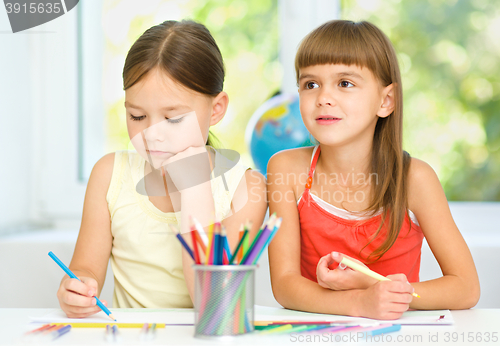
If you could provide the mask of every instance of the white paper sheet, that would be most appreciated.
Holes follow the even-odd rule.
[[[374,322],[399,324],[406,325],[444,325],[455,324],[451,312],[448,310],[410,311],[405,312],[401,318],[396,320],[378,320],[366,318],[354,317],[338,315],[321,314],[302,312],[280,308],[276,308],[257,306],[255,314],[254,321],[326,321],[331,322],[367,325],[373,324]],[[439,317],[444,316],[444,318]]]

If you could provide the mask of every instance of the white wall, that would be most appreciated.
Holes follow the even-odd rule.
[[[30,178],[31,172],[30,168],[33,159],[31,154],[33,130],[32,123],[32,99],[30,79],[30,65],[29,34],[14,35],[11,30],[6,11],[0,10],[0,148],[1,152],[0,157],[0,230],[13,231],[26,228],[30,214],[30,192],[32,188]]]

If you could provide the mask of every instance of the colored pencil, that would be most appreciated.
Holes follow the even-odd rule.
[[[200,259],[197,242],[196,234],[196,230],[192,228],[191,233],[192,243],[194,254],[194,258],[195,264],[200,264]]]
[[[244,240],[247,236],[249,231],[247,230],[249,229],[245,229],[241,234],[242,234],[236,248],[233,253],[229,261],[229,264],[232,264],[237,256],[239,251],[243,244]]]
[[[277,231],[280,227],[281,226],[282,218],[278,218],[271,233],[264,244],[260,249],[258,253],[253,262],[253,264],[257,264],[258,261],[260,257],[264,251],[268,246],[272,240],[275,235],[276,235]]]
[[[368,268],[361,265],[356,262],[355,262],[344,256],[343,257],[340,263],[341,263],[347,266],[352,269],[360,272],[380,281],[391,281],[391,280],[373,271]],[[414,292],[413,291],[412,296],[420,298],[420,296]]]
[[[208,243],[208,237],[200,223],[193,217],[190,216],[190,222],[191,228],[192,230],[196,230],[196,234],[197,240],[202,249],[203,252],[206,252],[206,248]]]
[[[238,257],[238,263],[241,264],[242,264],[243,256],[248,250],[250,242],[250,236],[248,233],[248,235],[244,240],[242,247],[239,252]],[[253,228],[245,226],[245,230],[249,232]],[[248,226],[250,226],[249,224]]]
[[[213,244],[214,242],[213,225],[210,225],[209,227],[208,240],[206,252],[205,263],[206,265],[213,264],[212,260],[213,258]]]
[[[51,339],[54,340],[69,332],[71,330],[72,326],[70,325],[66,325],[61,328],[57,330],[50,332],[49,336],[53,338]]]
[[[180,233],[180,232],[176,225],[170,224],[170,227],[173,228],[176,233],[176,237],[178,238],[181,243],[181,244],[188,253],[193,260],[194,262],[195,260],[195,258],[193,252],[189,246],[185,241]]]
[[[143,328],[144,324],[145,323],[109,323],[95,322],[89,323],[79,322],[73,323],[51,323],[51,326],[66,325],[70,325],[74,328],[105,328],[109,325],[111,328],[114,324],[121,328],[132,328],[136,329],[139,328]],[[166,323],[156,323],[156,327],[159,328],[165,328]]]
[[[229,261],[229,260],[232,256],[231,257],[231,253],[228,240],[227,238],[227,234],[226,230],[224,226],[222,226],[222,231],[223,249],[224,249],[223,254],[223,264],[228,265],[226,264],[230,264]]]
[[[277,214],[273,213],[266,224],[259,231],[249,248],[246,252],[243,258],[241,263],[246,264],[251,264],[251,262],[254,258],[256,254],[254,255],[257,246],[260,248],[263,244],[267,238],[268,233],[271,232],[269,228],[273,226],[275,221],[276,215]]]
[[[290,324],[286,324],[279,327],[268,330],[265,330],[260,333],[261,334],[272,334],[286,332],[289,330],[290,330],[294,327]]]
[[[350,322],[346,320],[342,320],[344,321],[255,321],[254,324],[256,326],[260,326],[281,325],[287,324],[298,325],[326,325],[330,326],[340,324],[347,324]]]
[[[396,324],[392,325],[388,324],[386,325],[381,325],[377,327],[374,327],[370,329],[365,331],[367,336],[368,335],[374,336],[376,335],[385,334],[398,331],[402,328],[400,324]]]
[[[213,264],[215,265],[219,265],[219,259],[220,243],[220,234],[219,225],[220,224],[216,223],[214,225],[214,231],[213,258]]]
[[[51,325],[50,324],[46,324],[42,326],[33,330],[27,332],[24,334],[29,334],[42,331],[47,329],[51,327]]]
[[[54,332],[60,329],[61,329],[66,326],[66,324],[62,324],[60,325],[52,325],[52,328],[47,329],[42,332],[42,334],[46,335],[47,334]]]
[[[48,254],[66,273],[68,276],[74,279],[81,281],[55,254],[51,251]],[[96,304],[111,318],[116,321],[116,320],[110,310],[101,302],[97,296],[93,296],[96,300]]]

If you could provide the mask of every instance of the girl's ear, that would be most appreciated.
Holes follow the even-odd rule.
[[[226,92],[222,91],[213,99],[212,104],[212,113],[210,119],[210,126],[212,126],[216,124],[221,121],[225,114],[227,110],[229,100]]]
[[[394,89],[393,84],[389,85],[383,89],[382,94],[382,103],[377,113],[378,117],[384,118],[390,115],[394,110],[395,106],[394,93]]]

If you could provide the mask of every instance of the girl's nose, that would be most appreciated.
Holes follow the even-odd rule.
[[[158,141],[162,142],[166,139],[167,135],[167,127],[168,125],[166,120],[163,120],[159,122],[150,126],[144,130],[144,135],[147,141]]]
[[[318,96],[317,100],[317,104],[319,107],[324,106],[334,106],[336,103],[334,97],[331,92],[326,89],[322,89]]]

